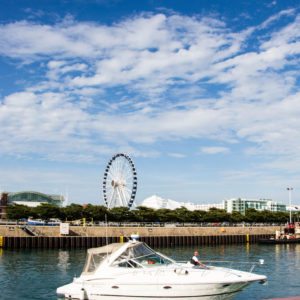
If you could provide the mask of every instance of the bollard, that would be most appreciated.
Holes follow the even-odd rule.
[[[124,236],[121,235],[120,238],[120,243],[124,243]]]
[[[249,234],[246,234],[246,243],[249,243]]]
[[[0,248],[2,248],[4,244],[3,241],[3,236],[0,236]]]

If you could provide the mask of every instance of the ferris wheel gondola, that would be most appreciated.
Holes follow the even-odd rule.
[[[134,202],[137,190],[137,174],[135,166],[131,158],[127,155],[123,153],[118,153],[111,158],[108,163],[105,170],[103,180],[103,193],[104,201],[108,208],[110,209],[114,207],[126,207],[131,208]]]

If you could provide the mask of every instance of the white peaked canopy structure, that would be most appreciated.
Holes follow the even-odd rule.
[[[135,166],[131,158],[127,155],[122,153],[118,153],[113,156],[109,161],[107,165],[104,173],[103,184],[103,193],[104,201],[108,208],[110,209],[114,207],[127,207],[129,208],[133,205],[136,194],[137,188],[137,175]]]
[[[211,208],[225,209],[224,203],[214,204],[196,204],[188,202],[179,202],[169,199],[162,198],[156,195],[153,195],[143,200],[143,201],[140,206],[143,206],[155,209],[167,209],[174,210],[178,208],[184,207],[189,210],[191,211],[198,210],[202,210],[207,211]]]

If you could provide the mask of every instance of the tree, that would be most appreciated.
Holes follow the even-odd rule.
[[[185,207],[181,206],[183,207],[178,208],[174,210],[174,214],[176,215],[176,218],[178,222],[191,222],[192,220],[191,211],[190,211]]]
[[[206,222],[204,221],[208,218],[206,218],[207,212],[202,210],[197,210],[193,211],[191,215],[192,215],[193,221],[198,222]]]
[[[156,210],[151,208],[140,206],[131,212],[134,214],[136,220],[142,222],[156,222],[158,219]]]
[[[8,206],[7,209],[7,215],[8,219],[14,220],[25,219],[26,219],[32,216],[34,217],[34,212],[33,214],[32,208],[29,207],[24,205],[20,205],[14,204],[15,205]]]
[[[63,218],[70,220],[75,220],[82,219],[83,217],[83,208],[81,205],[72,203],[72,204],[61,209],[62,214]]]
[[[230,216],[230,222],[235,223],[239,223],[244,221],[245,219],[245,218],[241,213],[237,211],[233,211]]]
[[[159,209],[156,211],[158,220],[156,221],[163,222],[177,222],[177,216],[175,212],[169,209]]]
[[[51,218],[60,218],[61,216],[60,208],[58,206],[51,204],[46,203],[42,203],[42,204],[32,209],[34,210],[35,215],[44,220],[48,220]]]
[[[125,222],[134,220],[134,216],[133,214],[128,207],[115,207],[111,209],[108,212],[109,221]]]
[[[95,221],[104,221],[105,219],[105,215],[109,214],[108,213],[108,211],[106,207],[104,206],[95,206],[88,204],[84,209],[84,216],[90,218],[91,218]]]
[[[230,214],[224,209],[210,208],[205,217],[207,222],[228,222],[230,219]]]

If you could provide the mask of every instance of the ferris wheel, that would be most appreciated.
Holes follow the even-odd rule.
[[[136,195],[137,187],[137,175],[136,171],[135,166],[131,158],[127,155],[122,153],[118,153],[111,158],[108,163],[104,173],[103,184],[103,192],[104,200],[106,204],[109,209],[115,207],[126,207],[130,208],[134,201]]]

